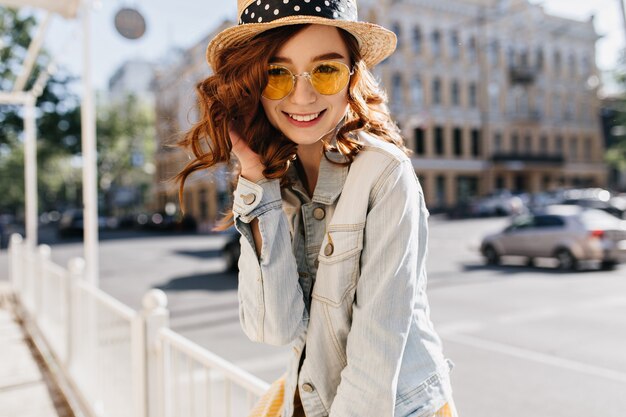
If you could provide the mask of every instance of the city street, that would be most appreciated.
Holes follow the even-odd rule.
[[[559,272],[549,261],[530,268],[521,261],[505,266],[485,266],[478,252],[479,241],[484,234],[501,229],[507,221],[501,218],[451,221],[432,216],[430,225],[429,262],[429,294],[433,321],[444,342],[445,353],[455,364],[452,377],[456,401],[461,417],[623,417],[626,412],[626,297],[626,266],[622,265],[612,271]],[[225,240],[225,236],[181,235],[104,240],[100,246],[100,287],[132,308],[141,309],[141,298],[150,288],[159,288],[167,292],[171,314],[171,328],[269,382],[281,374],[291,352],[289,347],[271,347],[250,342],[239,328],[235,274],[222,272],[224,265],[218,253]],[[52,246],[52,258],[61,265],[82,252],[81,243],[60,243]],[[7,253],[4,249],[0,254],[0,280],[7,280]]]

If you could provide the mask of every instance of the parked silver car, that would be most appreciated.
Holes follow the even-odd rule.
[[[556,205],[547,207],[540,214],[524,215],[514,218],[509,226],[499,233],[486,236],[481,243],[481,252],[488,264],[499,264],[502,256],[520,256],[527,257],[531,265],[536,258],[557,258],[559,269],[576,271],[582,262],[593,261],[605,269],[610,269],[621,262],[626,262],[626,221],[618,219],[603,211],[595,209],[586,209],[578,206]]]

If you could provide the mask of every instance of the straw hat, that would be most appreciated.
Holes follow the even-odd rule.
[[[352,34],[358,41],[363,58],[368,67],[372,67],[393,53],[395,49],[397,40],[394,33],[376,24],[358,21],[356,0],[238,0],[238,10],[239,20],[238,25],[224,30],[214,37],[207,47],[206,57],[210,67],[215,68],[217,55],[222,48],[240,45],[260,33],[276,27],[297,24],[320,24],[341,28]]]

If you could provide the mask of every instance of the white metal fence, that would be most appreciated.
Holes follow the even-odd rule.
[[[49,348],[56,363],[74,390],[86,413],[94,417],[233,417],[246,416],[260,395],[267,390],[268,384],[169,329],[169,315],[166,296],[161,290],[152,290],[144,296],[142,312],[134,311],[84,280],[84,263],[79,257],[69,262],[67,269],[55,264],[50,260],[51,250],[44,244],[36,248],[30,246],[18,235],[12,235],[8,254],[10,259],[9,271],[14,290],[21,307],[22,318],[39,333]]]

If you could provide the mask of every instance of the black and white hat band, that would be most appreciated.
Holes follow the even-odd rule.
[[[240,17],[239,25],[251,23],[267,23],[282,18],[292,16],[312,16],[336,20],[357,21],[357,9],[355,3],[351,0],[257,0],[244,9]]]

